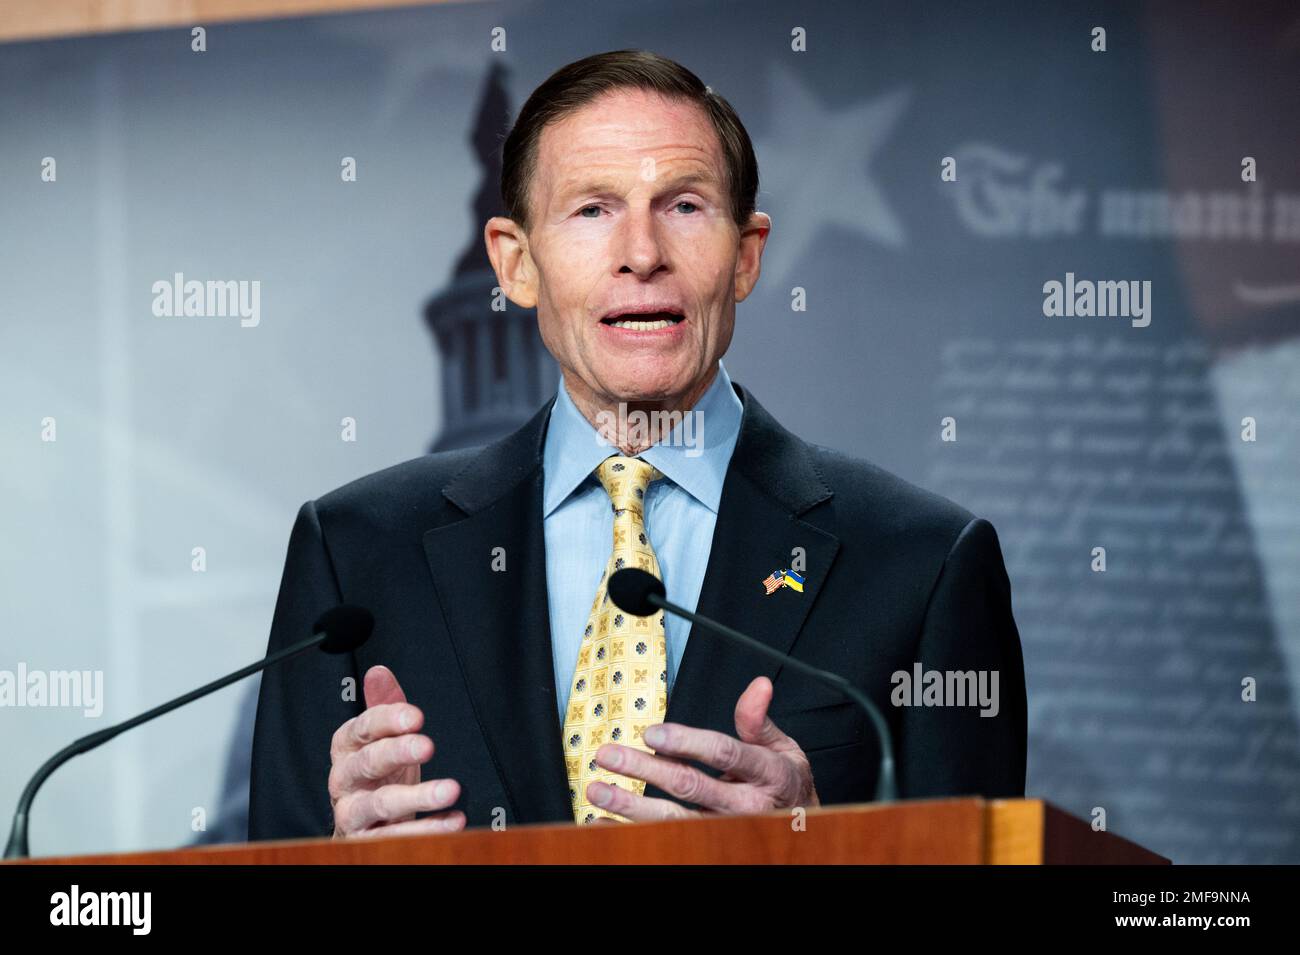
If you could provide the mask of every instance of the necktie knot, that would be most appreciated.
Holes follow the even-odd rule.
[[[639,458],[616,455],[605,459],[596,469],[596,474],[609,496],[616,511],[631,509],[639,510],[645,493],[650,483],[663,477],[663,473],[647,462]]]

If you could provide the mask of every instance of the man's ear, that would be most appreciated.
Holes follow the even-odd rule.
[[[739,252],[737,260],[734,280],[735,302],[741,302],[748,296],[757,283],[761,270],[761,259],[769,232],[772,226],[770,216],[761,212],[754,212],[750,217],[745,228],[741,230]]]
[[[537,303],[537,272],[529,251],[527,235],[513,219],[498,216],[490,218],[485,224],[484,235],[487,252],[501,289],[513,303],[522,308],[534,308]]]

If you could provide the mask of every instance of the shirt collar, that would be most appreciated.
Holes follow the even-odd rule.
[[[673,430],[667,442],[656,443],[639,455],[716,514],[728,465],[738,437],[743,407],[720,360],[716,376],[689,414],[693,418]],[[562,378],[549,420],[543,452],[544,480],[543,517],[547,517],[577,489],[606,457],[620,452],[612,445],[602,443],[595,428],[581,414],[572,401]]]

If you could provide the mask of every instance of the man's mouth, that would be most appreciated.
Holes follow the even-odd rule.
[[[670,327],[679,323],[685,319],[683,314],[672,311],[654,311],[656,312],[639,313],[631,312],[608,316],[602,319],[602,323],[613,327],[637,331],[650,331]]]

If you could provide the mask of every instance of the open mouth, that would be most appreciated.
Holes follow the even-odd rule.
[[[613,327],[637,331],[650,331],[670,327],[679,323],[684,320],[684,315],[670,311],[660,311],[648,313],[631,313],[609,316],[601,320],[602,324],[608,325]]]

